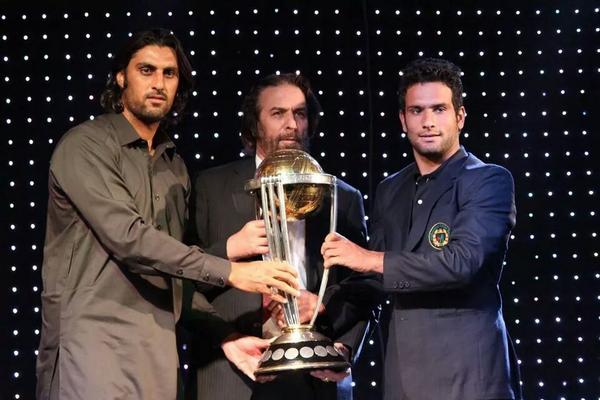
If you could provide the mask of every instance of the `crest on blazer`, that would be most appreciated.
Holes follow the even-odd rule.
[[[429,242],[431,246],[437,250],[440,250],[449,243],[450,231],[449,227],[444,223],[440,222],[433,225],[429,232],[428,237]]]

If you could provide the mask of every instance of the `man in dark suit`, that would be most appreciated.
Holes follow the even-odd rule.
[[[320,106],[306,79],[294,74],[265,76],[246,96],[243,106],[242,138],[248,151],[256,155],[201,172],[195,182],[196,199],[195,218],[199,245],[209,253],[233,260],[246,260],[255,258],[269,252],[263,220],[256,220],[254,200],[244,189],[244,183],[253,177],[258,164],[275,150],[289,148],[306,150],[310,136],[315,132],[319,116]],[[278,335],[281,310],[274,303],[264,304],[260,295],[249,295],[238,290],[215,290],[199,287],[191,299],[192,308],[206,309],[207,303],[211,312],[189,312],[199,329],[193,329],[192,363],[197,373],[197,389],[189,387],[186,391],[189,397],[196,395],[198,399],[336,399],[336,382],[346,375],[319,370],[312,376],[300,373],[281,377],[266,383],[253,383],[253,375],[260,351],[252,346],[264,347],[264,343],[253,337],[270,337]],[[334,340],[337,347],[349,353],[358,347],[369,311],[376,292],[364,277],[345,268],[333,270],[315,326],[318,330]],[[325,204],[318,215],[290,225],[293,248],[302,250],[293,255],[304,287],[298,300],[301,323],[308,323],[316,306],[317,294],[323,271],[320,247],[329,229],[329,204]],[[359,243],[367,243],[362,199],[359,191],[338,179],[338,229]]]
[[[459,68],[446,60],[423,59],[414,62],[404,69],[399,92],[401,124],[412,146],[415,162],[381,182],[376,192],[371,251],[364,249],[338,234],[329,234],[322,248],[326,266],[343,265],[359,271],[375,271],[383,274],[384,289],[394,295],[386,350],[384,399],[519,399],[518,368],[502,315],[501,298],[498,286],[510,232],[515,223],[514,185],[511,174],[500,166],[483,163],[459,145],[459,137],[465,118]]]

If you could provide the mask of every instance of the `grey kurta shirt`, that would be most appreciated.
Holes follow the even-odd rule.
[[[190,183],[186,168],[174,145],[164,133],[156,133],[154,154],[150,155],[147,145],[121,114],[107,114],[86,122],[67,132],[56,147],[50,163],[48,213],[43,269],[42,330],[37,369],[39,399],[175,399],[178,363],[174,329],[181,307],[180,277],[222,286],[232,269],[229,262],[180,243],[186,222]]]

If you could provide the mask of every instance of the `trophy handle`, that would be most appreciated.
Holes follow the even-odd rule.
[[[287,228],[287,222],[285,198],[283,185],[281,181],[278,177],[263,177],[261,180],[261,201],[264,221],[267,235],[270,258],[271,260],[288,262],[291,266],[291,253],[289,243],[289,236]],[[285,319],[288,326],[299,326],[299,315],[296,297],[286,293],[282,293],[288,301],[282,305]],[[275,199],[278,198],[279,204],[277,205]]]
[[[335,232],[337,228],[337,184],[336,179],[337,178],[333,177],[331,192],[330,224],[330,233]],[[329,272],[329,268],[324,268],[323,274],[319,290],[317,302],[313,315],[310,321],[309,326],[313,327],[318,315],[318,311],[321,305],[327,285],[328,281]]]

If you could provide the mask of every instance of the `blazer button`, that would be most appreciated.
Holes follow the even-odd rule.
[[[221,276],[220,278],[219,276],[218,283],[220,286],[224,286],[225,284],[225,282],[223,278]]]
[[[203,278],[205,282],[206,281],[209,281],[210,279],[210,274],[208,273],[206,273]]]
[[[399,282],[395,281],[393,285],[394,288],[396,289],[400,288],[400,286]]]
[[[183,275],[183,271],[184,270],[180,269],[175,272],[179,275]]]

